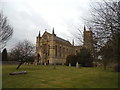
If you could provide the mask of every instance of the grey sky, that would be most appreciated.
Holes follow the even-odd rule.
[[[14,29],[14,34],[12,38],[8,42],[6,47],[9,49],[13,47],[16,43],[25,39],[27,39],[31,41],[31,42],[35,44],[35,39],[38,34],[39,30],[41,31],[41,36],[44,32],[46,28],[47,30],[47,31],[51,33],[53,27],[55,28],[55,32],[57,35],[58,36],[71,42],[72,42],[73,39],[75,39],[75,44],[78,44],[76,39],[75,37],[76,31],[77,33],[77,28],[83,30],[84,22],[81,18],[85,17],[89,15],[89,8],[90,10],[89,4],[91,0],[1,0],[0,3],[0,8],[3,12],[8,18],[9,22]]]

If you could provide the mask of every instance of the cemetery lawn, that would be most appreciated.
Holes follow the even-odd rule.
[[[78,68],[74,67],[62,66],[56,66],[56,69],[54,69],[54,66],[43,66],[25,65],[21,65],[21,67],[17,70],[16,69],[17,65],[3,65],[2,68],[2,88],[118,88],[118,73],[113,71],[109,69],[105,71],[104,72],[103,68],[93,67],[84,67]],[[26,71],[29,73],[27,74],[20,75],[16,75],[10,76],[9,73],[12,72],[16,72],[14,71]]]

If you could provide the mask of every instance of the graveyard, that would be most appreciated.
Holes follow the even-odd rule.
[[[2,88],[118,88],[118,72],[115,72],[111,69],[103,70],[103,67],[80,67],[80,68],[69,66],[63,66],[58,65],[55,67],[51,65],[43,66],[45,65],[37,65],[39,66],[31,65],[22,65],[17,71],[16,69],[17,65],[3,65],[2,68]],[[27,73],[28,74],[13,75],[9,75],[9,73],[13,72],[17,72],[20,71],[26,71]]]
[[[81,0],[0,0],[0,62],[0,80],[2,83],[2,89],[11,88],[20,88],[24,89],[28,88],[114,88],[119,89],[120,87],[119,77],[120,71],[120,0],[98,0]],[[0,83],[0,89],[1,87],[1,82]]]

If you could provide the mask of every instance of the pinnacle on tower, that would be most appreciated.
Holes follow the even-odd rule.
[[[45,32],[47,32],[47,29],[45,29]]]
[[[72,42],[72,43],[74,47],[74,38]]]
[[[84,24],[84,31],[86,31],[86,28]]]
[[[40,32],[39,30],[39,35],[38,35],[40,38]]]
[[[56,34],[54,32],[54,28],[53,26],[52,34]]]
[[[89,27],[90,32],[91,31],[91,27]]]

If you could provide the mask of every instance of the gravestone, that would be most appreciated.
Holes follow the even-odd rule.
[[[77,61],[76,66],[78,69],[79,67],[79,65]]]
[[[43,64],[46,66],[46,63]]]
[[[11,75],[16,75],[23,74],[27,74],[27,72],[25,71],[20,71],[18,72],[13,72],[8,74]]]
[[[69,67],[71,67],[71,64],[69,62]]]
[[[56,63],[54,63],[54,69],[56,69]]]

